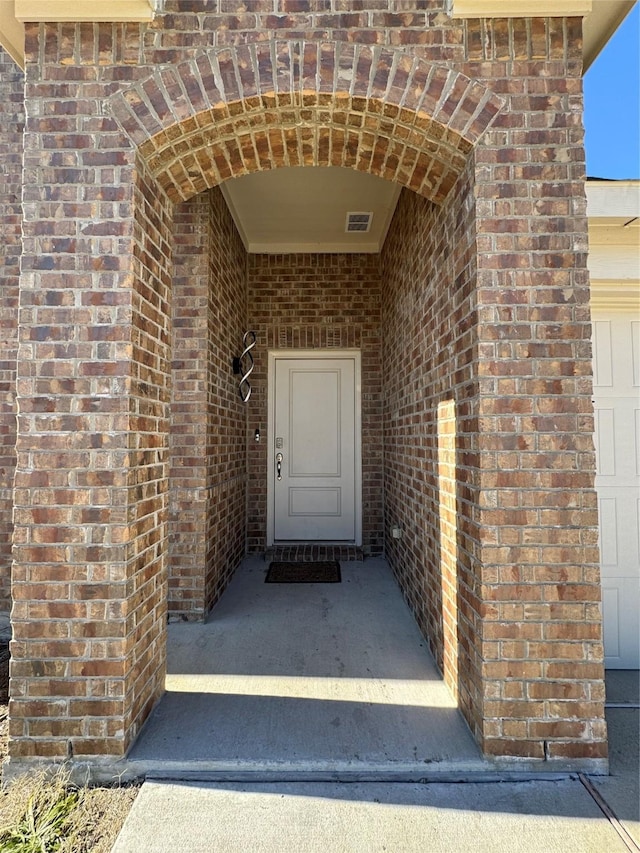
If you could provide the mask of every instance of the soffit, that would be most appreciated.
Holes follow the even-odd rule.
[[[300,253],[317,252],[378,253],[382,247],[400,192],[398,185],[374,176],[347,168],[331,167],[291,167],[255,173],[226,181],[222,186],[222,191],[247,250],[252,253]],[[368,233],[345,233],[346,215],[350,212],[373,212],[371,228]]]
[[[583,73],[588,69],[608,42],[620,24],[633,7],[637,0],[593,0],[593,7],[591,13],[585,17],[583,27]]]
[[[593,0],[510,0],[507,7],[504,0],[450,0],[450,15],[455,18],[485,18],[524,17],[528,18],[537,17],[563,17],[584,16],[591,11]],[[504,14],[507,9],[509,14]]]
[[[98,0],[39,0],[14,0],[15,18],[22,22],[40,21],[77,22],[93,21],[98,22],[110,21],[123,22],[152,20],[156,3],[152,0]]]
[[[626,258],[636,262],[637,267],[640,261],[640,181],[593,181],[589,180],[586,186],[590,252],[607,258],[611,252],[616,253],[621,262]]]
[[[588,180],[586,185],[587,213],[590,221],[603,219],[609,221],[613,218],[617,218],[627,221],[634,218],[640,217],[640,180]]]
[[[0,44],[21,68],[24,64],[24,24],[18,21],[15,16],[15,0],[0,0]]]

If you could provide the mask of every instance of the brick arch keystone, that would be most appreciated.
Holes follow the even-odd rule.
[[[453,70],[413,57],[399,49],[337,42],[273,41],[208,51],[174,66],[159,67],[152,75],[110,98],[111,111],[169,197],[178,203],[229,178],[279,166],[332,165],[351,167],[393,180],[437,202],[442,202],[456,181],[468,154],[501,110],[503,101],[484,85]]]

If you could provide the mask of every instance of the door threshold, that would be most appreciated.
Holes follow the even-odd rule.
[[[405,762],[390,760],[383,762],[368,761],[302,760],[298,762],[253,760],[243,761],[192,761],[175,759],[127,758],[93,765],[72,761],[70,767],[72,774],[76,763],[79,771],[74,773],[75,778],[86,780],[88,770],[92,782],[130,781],[135,779],[164,780],[217,783],[286,783],[290,782],[387,783],[492,783],[533,781],[538,782],[575,778],[575,762],[560,761],[551,767],[543,761],[502,758],[490,759],[479,756],[475,759],[452,758],[425,762]],[[607,769],[599,759],[587,759],[584,772],[596,775],[606,775]]]
[[[345,562],[360,562],[364,560],[364,553],[361,547],[354,545],[319,543],[289,543],[287,544],[277,544],[269,547],[265,552],[264,557],[265,561],[296,562],[311,562],[329,560],[335,560]]]

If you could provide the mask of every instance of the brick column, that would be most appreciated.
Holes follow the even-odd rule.
[[[24,192],[25,214],[19,317],[17,467],[16,471],[11,686],[11,759],[15,767],[28,757],[122,756],[163,689],[165,657],[170,253],[171,204],[134,158],[134,152],[111,120],[101,117],[101,87],[95,84],[95,67],[88,61],[65,71],[64,100],[60,100],[55,71],[45,64],[27,86],[28,121],[25,136]],[[46,52],[64,49],[67,41],[50,36]]]
[[[482,674],[481,712],[476,731],[486,754],[579,761],[606,759],[599,571],[591,393],[591,360],[582,115],[580,20],[483,22],[485,38],[479,39],[477,22],[468,23],[470,55],[484,61],[469,66],[469,73],[497,75],[486,83],[508,97],[508,105],[476,153],[478,274],[479,410],[481,570],[477,595],[482,619],[477,653]]]
[[[0,612],[10,609],[10,585],[13,483],[15,464],[15,426],[16,422],[15,397],[19,263],[21,248],[21,186],[24,113],[23,100],[24,76],[11,57],[0,48],[0,156],[2,164],[0,171],[0,229],[2,236],[0,243]]]

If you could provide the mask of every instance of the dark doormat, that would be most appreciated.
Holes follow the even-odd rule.
[[[271,562],[265,578],[265,583],[341,583],[340,565],[338,561],[330,561],[304,562]]]

